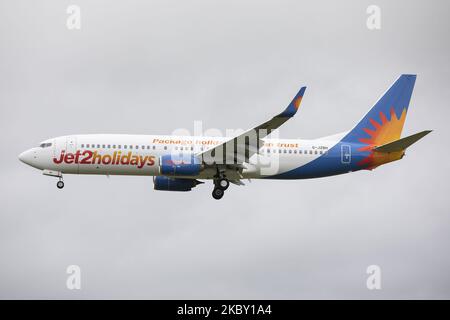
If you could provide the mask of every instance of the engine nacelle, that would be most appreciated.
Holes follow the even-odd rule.
[[[154,189],[156,190],[171,191],[189,191],[198,184],[204,183],[203,182],[193,179],[186,179],[174,178],[162,176],[156,176],[154,179]]]
[[[193,155],[187,156],[185,154],[184,158],[181,154],[179,157],[175,155],[164,155],[160,157],[160,173],[164,175],[177,175],[194,176],[199,174],[202,169],[202,165],[200,161]]]

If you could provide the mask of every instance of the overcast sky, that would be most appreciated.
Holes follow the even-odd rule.
[[[449,1],[168,1],[42,1],[0,1],[0,141],[2,145],[0,173],[0,298],[236,298],[256,299],[341,298],[450,298],[449,147],[450,89]],[[317,138],[350,129],[402,72],[418,74],[403,136],[430,128],[435,131],[409,149],[404,159],[373,170],[314,180],[282,181],[253,181],[244,187],[231,186],[221,201],[212,200],[210,182],[185,193],[154,191],[151,177],[65,176],[66,188],[57,190],[55,180],[18,161],[17,154],[50,137],[81,133],[169,134],[179,128],[193,129],[194,121],[202,120],[204,128],[233,129],[252,127],[283,110],[301,85],[309,86],[298,114],[279,131],[282,138]],[[375,264],[382,268],[382,290],[366,289],[366,267]],[[82,290],[66,289],[66,267],[73,264],[81,266]],[[68,30],[66,9],[71,3],[81,7],[81,30]],[[368,30],[366,9],[371,3],[381,7],[381,30]]]

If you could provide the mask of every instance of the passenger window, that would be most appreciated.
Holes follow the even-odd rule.
[[[157,149],[156,148],[156,146],[153,146],[153,150]]]
[[[292,153],[292,150],[289,150],[289,153]]]
[[[317,150],[313,153],[318,154],[318,151]]]
[[[106,148],[106,144],[105,146],[103,143],[102,148]]]
[[[108,145],[107,147],[108,149],[111,148],[111,145]]]
[[[124,149],[127,149],[127,145],[124,145]]]
[[[113,145],[113,149],[117,148],[116,147],[116,145]]]
[[[131,149],[133,149],[133,146],[131,145],[128,147]]]
[[[100,148],[100,144],[97,144],[97,148]]]
[[[311,151],[310,149],[309,154],[312,154],[312,150]]]
[[[81,144],[81,148],[84,148],[84,144]]]
[[[167,146],[164,146],[164,150],[167,150]]]

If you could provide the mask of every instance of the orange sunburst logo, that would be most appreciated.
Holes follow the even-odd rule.
[[[294,106],[297,111],[299,107],[302,100],[302,96],[297,97],[294,101]]]
[[[368,169],[372,169],[384,163],[399,159],[403,155],[403,151],[399,152],[394,152],[389,154],[374,152],[373,148],[400,139],[401,133],[406,117],[407,109],[404,108],[399,118],[398,118],[393,107],[390,111],[390,120],[387,119],[386,115],[381,111],[379,115],[381,123],[378,122],[370,118],[370,122],[375,129],[364,128],[363,130],[369,135],[369,138],[360,138],[359,141],[367,145],[357,150],[362,151],[370,151],[369,155],[358,163],[358,165],[364,166]]]

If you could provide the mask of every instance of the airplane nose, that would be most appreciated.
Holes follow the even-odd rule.
[[[23,152],[18,156],[19,160],[26,164],[31,165],[32,165],[33,159],[34,159],[34,155],[32,150],[28,150]]]
[[[25,162],[26,156],[26,152],[22,152],[18,157],[20,161]]]

